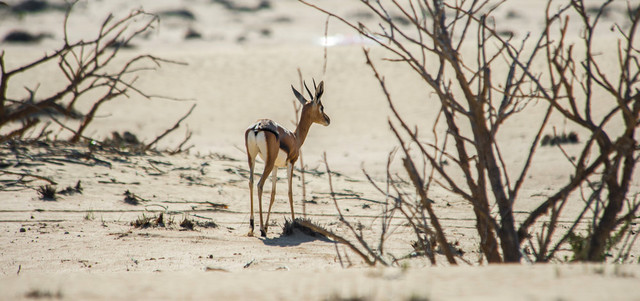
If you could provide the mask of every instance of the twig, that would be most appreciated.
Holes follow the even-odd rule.
[[[375,265],[375,261],[371,259],[365,254],[356,247],[356,246],[346,239],[330,231],[326,230],[311,223],[306,220],[299,221],[300,225],[308,228],[327,237],[332,239],[337,242],[342,243],[346,245],[353,251],[361,257],[368,265],[373,266]]]
[[[243,267],[244,269],[248,268],[255,262],[255,258],[253,258],[253,259],[246,263]]]
[[[168,129],[145,147],[145,150],[148,150],[159,141],[165,137],[167,135],[179,127],[181,122],[185,120],[192,112],[196,106],[196,104],[194,104],[187,113],[176,122],[172,128]]]
[[[22,127],[11,132],[5,135],[0,136],[0,143],[2,143],[11,139],[17,136],[18,137],[22,137],[23,134],[29,129],[33,127],[39,123],[39,119],[31,119],[24,123]]]
[[[188,128],[187,131],[183,140],[177,147],[177,148],[172,151],[168,152],[173,155],[184,152],[194,147],[193,145],[190,146],[185,149],[182,149],[183,146],[190,140],[192,136],[192,133]]]
[[[327,18],[325,22],[324,41],[324,52],[323,71],[323,75],[327,76],[326,75],[327,66],[328,60],[327,56],[328,52],[328,35],[329,21],[331,17],[330,15],[327,15]]]
[[[339,216],[339,220],[350,229],[357,239],[359,243],[373,258],[372,259],[368,256],[355,247],[352,243],[341,237],[332,233],[328,233],[327,237],[332,237],[337,240],[346,244],[366,261],[370,265],[375,265],[376,262],[379,262],[384,265],[388,267],[388,263],[371,249],[363,238],[343,216],[336,199],[332,183],[331,177],[331,173],[328,162],[326,157],[326,153],[323,153],[323,158],[326,169],[327,170],[329,185],[333,202],[337,211]]]
[[[338,248],[338,244],[336,240],[334,243],[334,244],[337,256],[339,261],[342,268],[344,268],[344,264]]]
[[[445,234],[433,209],[424,189],[424,184],[418,173],[407,149],[406,148],[402,139],[391,122],[389,122],[392,130],[400,143],[402,148],[405,153],[405,157],[403,160],[404,166],[418,193],[419,194],[422,206],[426,209],[429,215],[431,223],[435,230],[436,237],[449,263],[455,265],[456,263],[454,256],[451,252],[449,243],[447,241]]]
[[[7,171],[3,170],[4,171],[0,171],[1,172],[5,174],[18,175],[18,176],[27,177],[31,177],[46,181],[51,184],[53,185],[57,185],[57,183],[49,178],[44,176],[37,175],[29,173],[23,173]]]
[[[303,156],[303,152],[301,148],[299,151],[300,171],[302,190],[302,203],[303,217],[306,217],[306,189],[305,170],[305,166]],[[302,107],[298,101],[294,99],[293,104],[295,116],[295,124],[297,128],[299,122],[300,116],[300,112]],[[299,78],[300,90],[301,92],[303,88],[303,79],[301,69],[297,68]]]

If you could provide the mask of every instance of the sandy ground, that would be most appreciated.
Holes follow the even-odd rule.
[[[640,300],[638,265],[603,265],[569,264],[487,266],[480,264],[471,206],[436,187],[429,193],[450,240],[456,242],[471,266],[449,267],[442,256],[434,267],[423,256],[402,261],[401,268],[366,268],[362,260],[344,246],[325,239],[297,233],[289,237],[282,234],[284,219],[290,217],[286,195],[286,172],[281,172],[268,238],[248,237],[250,211],[243,137],[244,129],[258,118],[271,118],[293,129],[292,85],[298,86],[298,68],[306,80],[324,80],[327,86],[323,101],[332,122],[329,127],[313,126],[304,147],[308,203],[303,204],[299,172],[293,182],[296,216],[305,215],[334,232],[347,235],[347,228],[339,222],[329,191],[328,180],[322,160],[323,152],[330,163],[340,206],[349,221],[362,223],[372,242],[378,232],[382,197],[366,180],[362,167],[378,181],[384,181],[387,154],[397,145],[386,123],[389,113],[386,102],[362,55],[362,46],[369,47],[378,60],[385,53],[363,41],[334,20],[328,31],[336,45],[329,47],[326,74],[323,70],[324,16],[293,0],[272,1],[272,8],[251,13],[234,13],[211,1],[146,1],[81,1],[69,24],[73,35],[91,36],[109,11],[120,17],[138,6],[155,13],[187,8],[194,16],[193,20],[164,16],[157,31],[123,54],[129,57],[146,52],[188,65],[167,65],[138,79],[139,88],[186,101],[150,100],[135,96],[107,103],[86,134],[104,140],[114,131],[131,131],[147,143],[175,123],[195,102],[197,108],[180,129],[161,142],[159,148],[172,148],[183,139],[186,128],[193,132],[189,154],[151,153],[143,156],[94,151],[91,160],[79,159],[88,149],[65,145],[39,144],[0,148],[1,161],[10,165],[5,171],[36,174],[55,180],[59,189],[82,183],[83,193],[60,196],[56,201],[42,201],[34,189],[46,182],[37,180],[24,186],[4,186],[0,196],[0,299],[58,298],[65,299],[204,299],[327,300],[368,299],[391,300],[491,299]],[[14,17],[0,10],[0,37],[15,28],[53,34],[36,45],[0,44],[8,67],[17,67],[58,46],[64,13],[58,11]],[[437,114],[424,101],[435,100],[419,79],[399,64],[376,60],[401,111],[410,123],[429,128]],[[556,149],[541,148],[532,169],[532,176],[522,189],[529,201],[517,204],[516,219],[520,219],[568,176],[562,166],[569,166]],[[542,108],[534,105],[501,133],[507,164],[518,165],[534,134],[530,129]],[[496,14],[519,36],[540,25],[543,6],[531,0],[525,4],[508,4]],[[37,87],[38,94],[47,95],[58,88],[54,63],[14,79],[15,87]],[[411,254],[413,233],[400,218],[391,223],[394,233],[386,244],[386,250],[398,258]],[[317,3],[343,15],[364,18],[358,3],[324,0]],[[131,223],[162,213],[166,227],[138,229]],[[184,40],[184,35],[190,28],[201,33],[202,39]],[[195,230],[188,230],[178,225],[186,218],[196,223]],[[127,190],[137,197],[139,205],[124,202]],[[555,115],[552,124],[563,131],[567,125]],[[7,183],[19,177],[5,174],[1,179]],[[243,5],[255,5],[258,1],[235,1]],[[12,95],[23,95],[24,90],[16,88]],[[637,179],[631,189],[638,191]],[[271,190],[266,184],[265,199]]]

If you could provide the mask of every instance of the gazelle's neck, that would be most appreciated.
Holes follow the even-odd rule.
[[[309,113],[303,108],[301,115],[300,120],[295,131],[296,141],[298,145],[298,147],[301,147],[305,140],[312,123],[310,116],[309,118]]]

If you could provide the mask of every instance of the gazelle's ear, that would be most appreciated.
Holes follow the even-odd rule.
[[[304,97],[304,96],[299,93],[292,85],[291,87],[295,96],[303,106],[304,105],[308,102],[307,101]]]
[[[315,101],[319,101],[324,91],[324,83],[325,82],[321,81],[316,90],[316,95],[314,99]]]

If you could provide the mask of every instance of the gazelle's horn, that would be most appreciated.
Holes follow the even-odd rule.
[[[314,96],[311,92],[307,86],[305,81],[303,81],[304,85],[305,88],[310,96],[311,100],[314,100]]]

